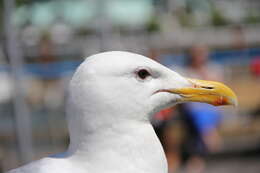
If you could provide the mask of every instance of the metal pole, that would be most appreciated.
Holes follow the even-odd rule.
[[[107,2],[103,0],[98,0],[96,1],[98,10],[99,11],[98,16],[98,26],[97,26],[99,34],[100,49],[99,52],[108,51],[109,47],[108,45],[112,43],[109,42],[109,40],[111,36],[112,25],[109,20],[105,13],[106,8],[106,4]]]
[[[23,59],[16,35],[15,27],[13,27],[12,16],[14,14],[15,4],[15,0],[4,0],[4,20],[6,40],[6,44],[7,54],[10,61],[11,70],[11,74],[13,79],[14,85],[14,98],[15,118],[16,132],[18,141],[19,157],[20,161],[24,163],[32,160],[33,153],[32,142],[32,137],[31,124],[29,112],[28,108],[25,101],[24,84],[22,77],[23,75]]]

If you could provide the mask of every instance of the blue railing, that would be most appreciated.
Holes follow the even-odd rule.
[[[62,61],[58,62],[50,63],[39,64],[41,63],[25,64],[24,67],[24,71],[22,71],[26,74],[28,74],[44,79],[53,79],[62,77],[68,75],[72,74],[79,65],[82,62],[80,61]],[[6,65],[1,65],[0,68],[0,72],[9,72],[10,70],[10,66]]]
[[[31,75],[44,79],[53,79],[62,77],[67,75],[71,75],[82,61],[58,61],[60,62],[48,63],[37,63],[25,64],[24,68],[24,72]],[[252,58],[260,56],[260,48],[249,48],[251,49],[235,50],[215,51],[210,54],[211,60],[214,62],[225,65],[238,64],[248,64],[252,59]],[[164,54],[159,57],[161,61],[161,63],[167,66],[177,65],[180,66],[186,65],[185,64],[187,60],[187,55],[185,54]],[[0,72],[6,72],[10,71],[10,67],[7,65],[1,65],[0,68]]]
[[[249,49],[234,50],[214,51],[210,53],[210,60],[216,63],[223,64],[223,65],[248,64],[253,58],[258,57],[260,56],[260,48],[247,48]],[[178,65],[182,66],[185,65],[188,59],[187,56],[189,55],[185,54],[165,54],[160,56],[161,60],[161,61],[164,65],[169,66],[174,65]]]

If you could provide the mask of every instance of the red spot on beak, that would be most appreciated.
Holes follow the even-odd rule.
[[[193,84],[193,88],[200,88],[200,86],[195,84]]]
[[[218,98],[214,103],[214,105],[218,106],[223,105],[227,105],[228,103],[227,99],[222,97]]]

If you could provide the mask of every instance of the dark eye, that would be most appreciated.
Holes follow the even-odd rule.
[[[145,69],[141,69],[137,71],[137,74],[140,79],[145,79],[150,76],[152,75],[148,72],[149,71]]]

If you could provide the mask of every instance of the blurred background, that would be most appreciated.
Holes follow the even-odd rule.
[[[169,165],[169,173],[181,172],[235,173],[258,173],[260,169],[260,10],[260,1],[255,0],[110,0],[1,0],[0,4],[0,155],[0,173],[45,156],[65,150],[69,141],[64,110],[67,86],[72,74],[79,64],[88,56],[99,52],[111,50],[124,50],[142,54],[151,58],[186,76],[221,81],[227,84],[238,94],[239,106],[235,108],[217,108],[203,104],[184,104],[162,111],[155,115],[152,122],[165,150]]]

